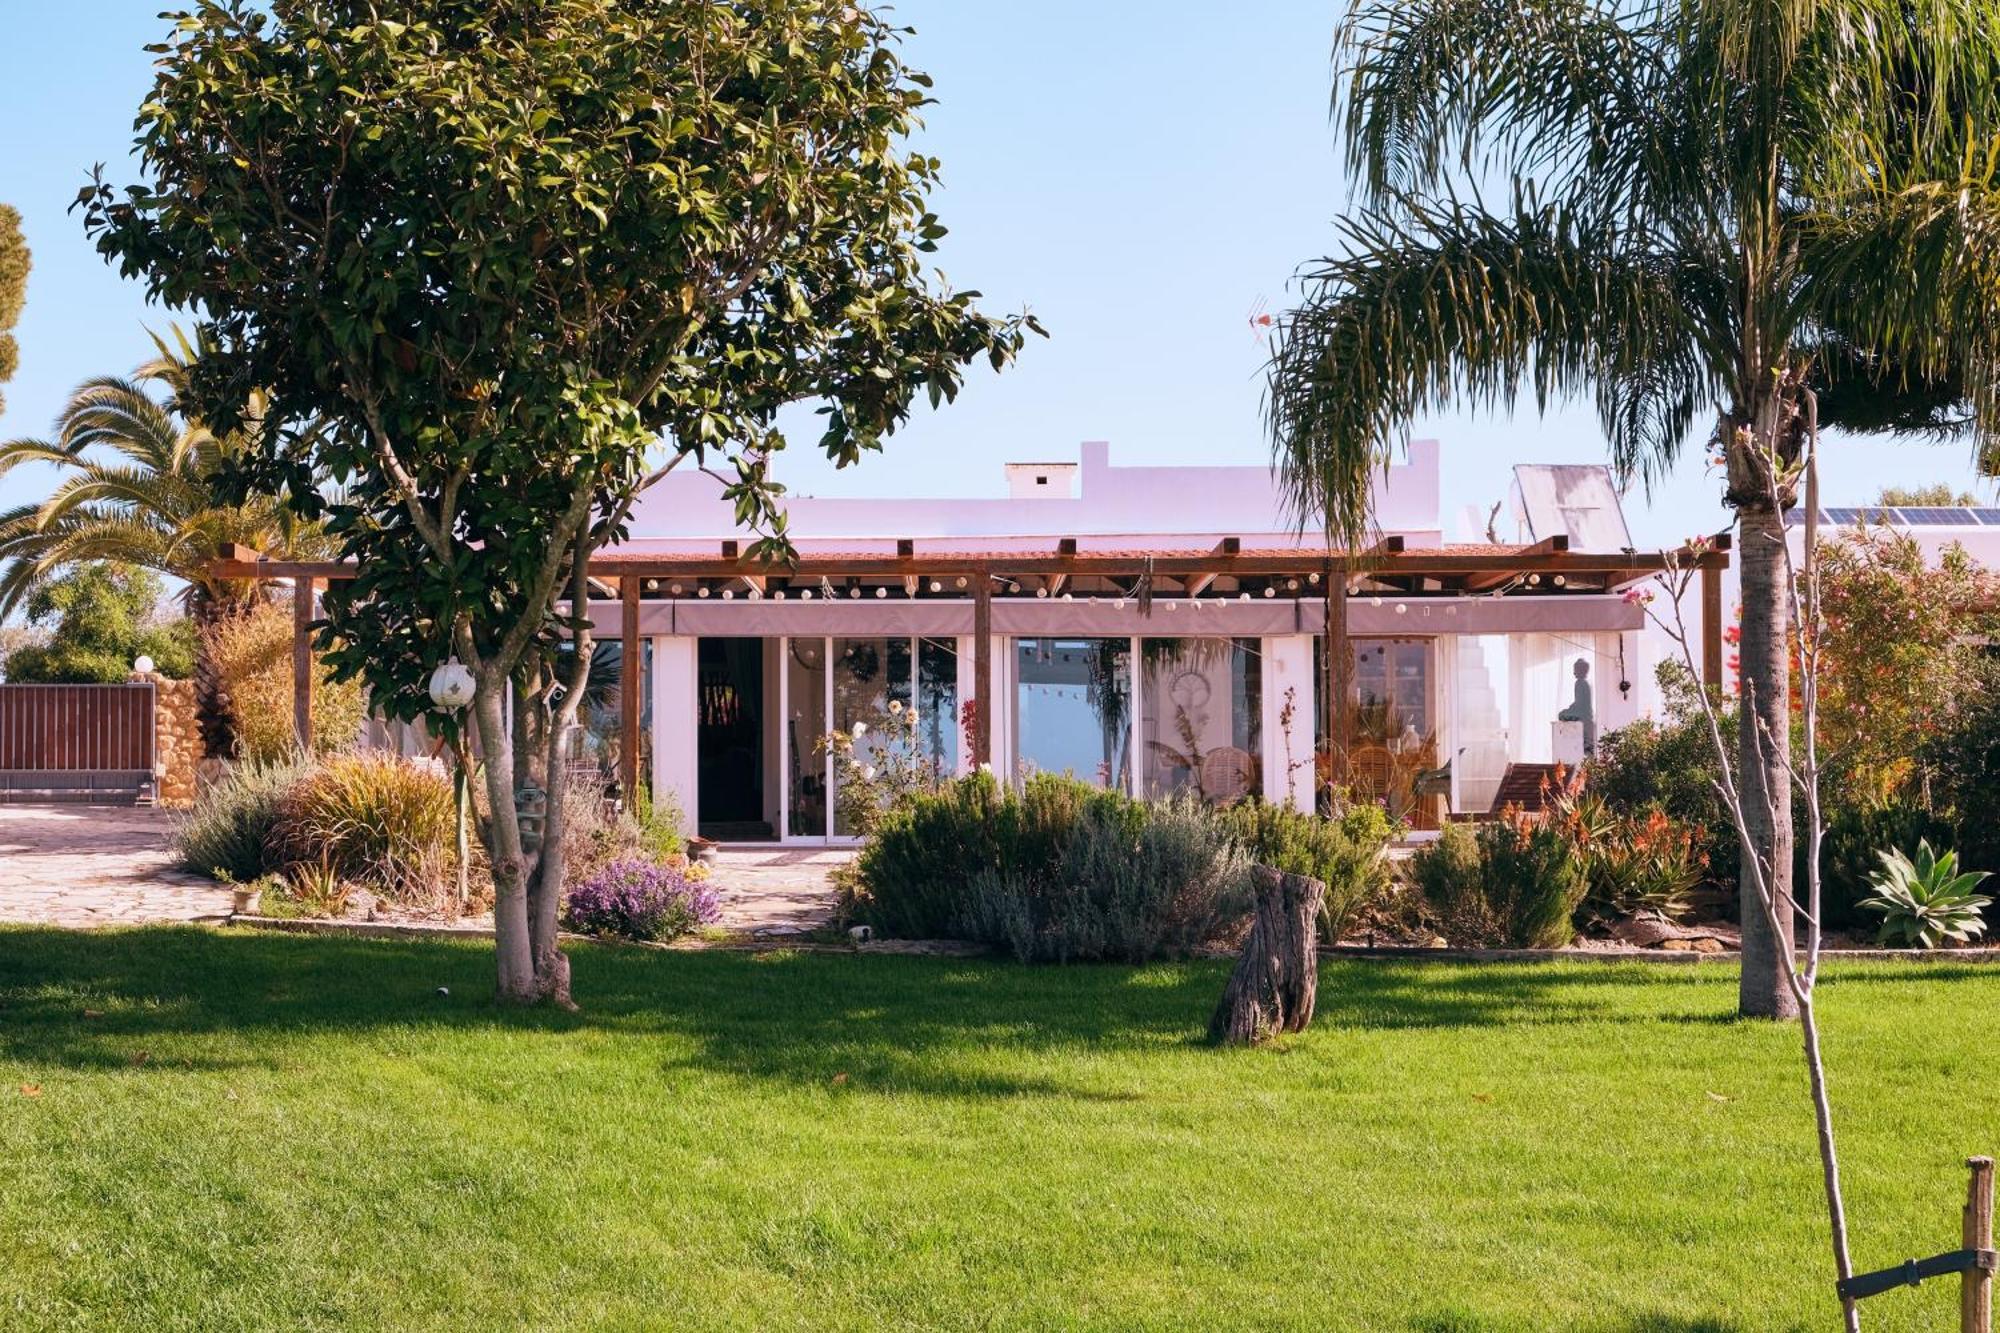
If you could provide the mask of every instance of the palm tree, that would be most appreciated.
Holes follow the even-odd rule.
[[[219,579],[208,568],[228,543],[240,543],[286,559],[331,555],[337,543],[273,498],[255,495],[235,502],[225,494],[225,472],[232,458],[255,451],[261,416],[254,398],[241,432],[217,435],[182,408],[199,351],[177,327],[172,342],[154,335],[158,355],[127,378],[105,377],[88,380],[75,391],[56,423],[54,439],[19,439],[0,444],[0,476],[25,463],[54,464],[63,474],[47,499],[0,512],[0,620],[67,567],[84,561],[107,560],[147,568],[186,583],[182,598],[197,627],[196,686],[205,750],[224,757],[233,751],[233,729],[224,689],[206,648],[209,630],[217,621],[246,611],[267,592],[251,581]]]
[[[1738,739],[1753,852],[1770,868],[1778,929],[1744,903],[1741,1012],[1792,1017],[1797,1007],[1785,981],[1792,931],[1788,665],[1783,512],[1794,500],[1796,465],[1822,420],[1863,430],[1935,430],[1963,418],[1983,443],[1996,417],[1983,388],[1959,405],[1957,385],[1991,385],[1989,269],[1970,262],[1945,204],[1986,162],[1966,150],[2000,122],[2000,37],[1976,0],[1355,0],[1338,34],[1336,107],[1360,210],[1340,224],[1345,253],[1314,266],[1302,305],[1279,322],[1266,410],[1278,461],[1301,517],[1349,543],[1364,536],[1370,476],[1418,415],[1459,399],[1485,409],[1590,396],[1618,470],[1650,482],[1668,471],[1691,439],[1704,437],[1725,474],[1741,559],[1743,724]],[[1924,282],[1910,281],[1910,262],[1929,265]],[[1949,337],[1972,319],[1981,336]]]

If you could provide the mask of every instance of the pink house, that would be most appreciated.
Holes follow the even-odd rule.
[[[1212,800],[1254,795],[1310,806],[1329,780],[1387,801],[1418,828],[1489,811],[1505,783],[1580,754],[1593,736],[1640,715],[1661,647],[1622,590],[1661,568],[1661,557],[1633,551],[1602,469],[1520,469],[1510,541],[1450,542],[1439,509],[1439,446],[1421,440],[1376,483],[1377,541],[1353,557],[1295,529],[1267,468],[1117,466],[1106,443],[1084,443],[1077,458],[1008,464],[991,499],[795,499],[788,508],[796,565],[756,567],[713,478],[694,472],[669,475],[636,508],[631,538],[592,567],[619,598],[592,603],[598,634],[644,656],[644,686],[619,717],[595,723],[594,742],[626,768],[643,757],[654,793],[673,799],[688,823],[718,840],[819,843],[848,837],[823,736],[863,729],[863,752],[914,716],[914,745],[947,772],[987,765],[1009,779],[1051,769],[1151,796],[1189,790]],[[1726,555],[1709,556],[1703,579],[1715,586]],[[634,722],[642,743],[629,755],[618,735]]]

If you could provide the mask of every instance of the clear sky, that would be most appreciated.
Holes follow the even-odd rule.
[[[810,432],[779,473],[795,490],[813,494],[996,494],[1004,460],[1070,458],[1081,439],[1109,439],[1117,462],[1264,462],[1269,454],[1261,416],[1263,344],[1249,324],[1257,310],[1279,311],[1295,296],[1294,273],[1329,247],[1347,196],[1328,108],[1333,0],[1246,0],[1230,6],[1179,0],[902,0],[894,12],[916,29],[905,54],[938,80],[924,143],[944,161],[947,182],[936,208],[952,231],[939,260],[955,286],[979,288],[994,309],[1033,308],[1053,334],[1002,377],[980,369],[956,405],[921,417],[881,455],[843,473],[810,456]],[[0,198],[22,209],[34,258],[18,373],[0,424],[2,437],[44,433],[70,387],[89,375],[127,371],[150,352],[144,327],[169,321],[95,256],[68,206],[97,160],[127,180],[131,119],[151,81],[145,45],[163,33],[159,0],[98,0],[41,6],[14,0],[0,55]],[[1603,441],[1588,410],[1568,409],[1546,419],[1451,416],[1418,425],[1443,441],[1446,516],[1502,498],[1514,462],[1602,461]],[[1886,483],[1975,483],[1967,446],[1833,442],[1828,451],[1828,498],[1865,501]],[[1654,496],[1631,495],[1627,510],[1642,544],[1667,542],[1723,524],[1716,481],[1703,475],[1699,448]],[[16,504],[45,490],[48,475],[24,470],[0,481],[0,504]]]

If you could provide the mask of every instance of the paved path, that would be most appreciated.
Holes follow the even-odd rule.
[[[0,922],[81,927],[222,919],[232,907],[229,888],[171,869],[166,845],[172,815],[159,809],[73,805],[0,805]]]
[[[720,849],[710,871],[722,904],[718,925],[729,931],[769,936],[801,935],[830,923],[838,896],[828,880],[833,871],[853,858],[851,850],[815,848],[738,848]]]
[[[173,816],[159,809],[72,805],[0,805],[0,922],[82,927],[223,919],[232,907],[229,888],[172,869],[166,847]],[[719,852],[712,874],[721,894],[721,926],[733,932],[775,937],[805,934],[830,922],[837,897],[829,882],[830,872],[853,857],[850,850],[767,848],[732,848]]]

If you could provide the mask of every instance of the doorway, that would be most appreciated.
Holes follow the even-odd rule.
[[[721,841],[768,840],[776,835],[765,816],[762,732],[763,641],[755,638],[702,638],[697,647],[699,692],[697,710],[698,829],[702,836]]]

